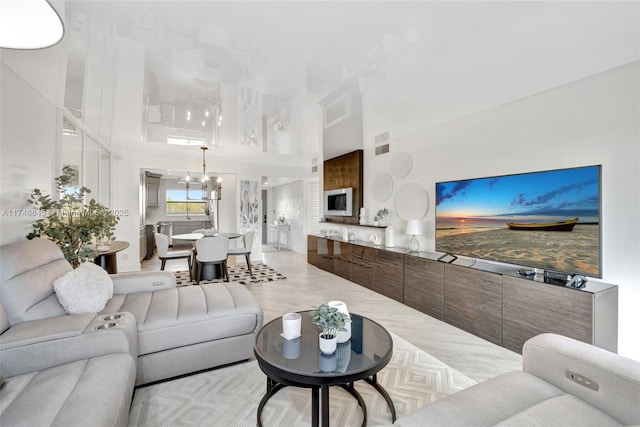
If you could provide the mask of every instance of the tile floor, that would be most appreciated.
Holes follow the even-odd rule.
[[[286,280],[275,282],[252,284],[246,286],[256,297],[263,309],[266,322],[290,311],[306,310],[330,300],[341,300],[346,302],[349,310],[374,319],[391,331],[445,363],[476,381],[480,382],[506,372],[521,369],[521,356],[424,314],[403,304],[308,264],[305,255],[290,251],[280,251],[263,253],[263,262],[287,276]],[[167,261],[166,271],[187,270],[187,263],[185,259]],[[152,259],[143,262],[142,270],[160,270],[160,262],[155,255]]]

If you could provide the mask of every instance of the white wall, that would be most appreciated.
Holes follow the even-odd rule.
[[[26,203],[32,189],[38,188],[50,194],[54,189],[54,181],[56,161],[56,145],[57,113],[54,105],[8,67],[4,63],[0,63],[0,213],[0,244],[5,244],[25,239],[26,235],[31,231],[31,224],[40,217],[29,216],[29,211],[22,211],[32,207]]]
[[[394,123],[386,113],[381,117],[365,91],[365,156],[364,173],[365,185],[370,185],[377,171],[390,171],[390,162],[395,153],[406,151],[413,157],[413,169],[405,179],[394,179],[394,194],[388,203],[374,202],[370,186],[365,187],[365,206],[372,212],[386,205],[391,211],[391,224],[396,228],[396,244],[405,245],[409,238],[402,233],[406,225],[395,215],[393,202],[396,191],[403,183],[418,182],[428,190],[430,206],[425,219],[425,233],[421,238],[421,247],[433,250],[435,225],[435,182],[598,164],[602,164],[602,281],[619,285],[619,353],[640,360],[640,342],[637,338],[637,327],[640,323],[640,225],[640,124],[640,66],[637,62],[450,122],[417,131],[403,126],[402,121]],[[373,136],[382,130],[375,127],[381,122],[386,123],[392,137],[389,155],[373,156]],[[429,100],[421,97],[418,89],[412,102],[414,115],[420,115],[420,106],[428,106]],[[419,84],[420,76],[414,76],[413,82]]]

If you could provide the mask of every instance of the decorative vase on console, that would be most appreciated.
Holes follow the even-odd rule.
[[[374,223],[375,225],[384,226],[386,225],[386,219],[390,212],[387,208],[383,208],[383,209],[378,210],[374,219]]]
[[[361,207],[360,209],[359,222],[360,225],[366,225],[367,223],[367,212],[365,207]]]
[[[394,229],[392,225],[388,225],[386,229],[385,230],[385,246],[388,247],[393,247],[395,246],[394,237]]]
[[[351,339],[351,323],[347,322],[344,327],[345,329],[338,332],[336,338],[338,343],[343,343]],[[342,301],[331,301],[327,303],[328,306],[337,308],[339,312],[343,313],[346,316],[350,319],[349,311],[346,304]]]

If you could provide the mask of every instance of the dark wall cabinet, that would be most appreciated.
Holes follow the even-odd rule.
[[[452,265],[446,265],[444,286],[445,290],[445,304],[444,321],[472,333],[498,345],[502,345],[502,321],[501,317],[502,279],[501,275],[475,270],[469,268]]]
[[[352,252],[353,246],[352,244],[340,241],[334,241],[334,266],[334,274],[335,274],[348,280],[352,280]]]
[[[595,293],[578,291],[559,286],[546,286],[539,283],[513,277],[503,276],[503,346],[512,350],[520,352],[524,343],[529,337],[546,332],[556,333],[614,351],[617,347],[617,308],[618,292],[617,287]]]
[[[444,263],[435,262],[433,261],[411,256],[406,256],[404,267],[404,304],[405,304],[439,320],[444,320]]]
[[[359,245],[353,245],[352,252],[352,281],[360,285],[370,289],[374,289],[374,269],[376,257],[376,249],[370,247]]]
[[[160,181],[161,175],[149,172],[145,172],[145,185],[146,203],[146,207],[159,207],[159,195]]]
[[[329,239],[323,238],[318,239],[317,263],[317,267],[329,272],[334,273],[334,241]]]
[[[319,238],[312,235],[308,235],[307,242],[307,252],[308,250],[307,257],[308,263],[317,267],[318,265],[318,244]]]
[[[404,302],[404,255],[400,253],[391,252],[381,249],[376,249],[374,290],[379,293],[400,302]]]
[[[541,333],[549,332],[563,335],[613,351],[617,351],[618,286],[594,282],[582,291],[517,277],[484,267],[467,267],[439,262],[433,259],[410,255],[401,251],[369,246],[365,243],[351,243],[308,235],[308,263],[375,291],[494,343],[520,353],[525,340]]]

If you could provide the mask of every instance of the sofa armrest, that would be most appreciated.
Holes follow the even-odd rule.
[[[542,334],[528,340],[523,347],[523,371],[530,373],[581,399],[604,412],[624,425],[640,424],[640,362],[636,361],[576,340],[555,334]]]
[[[137,358],[137,323],[132,313],[118,313],[113,315],[117,320],[104,320],[111,314],[86,314],[70,315],[22,322],[12,326],[0,335],[0,370],[5,377],[10,377],[28,372],[37,371],[70,362],[113,353],[125,353]],[[112,327],[103,329],[101,325],[112,323]]]
[[[112,279],[114,288],[114,294],[128,294],[140,292],[154,291],[162,289],[176,288],[176,281],[175,277],[172,273],[163,271],[154,271],[152,272],[134,272],[109,275]]]

